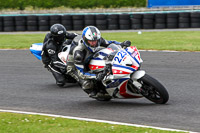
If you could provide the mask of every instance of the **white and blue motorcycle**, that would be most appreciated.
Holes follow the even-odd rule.
[[[140,98],[144,97],[153,102],[157,104],[166,104],[169,98],[169,95],[165,87],[158,81],[149,75],[145,73],[145,71],[140,69],[141,63],[143,62],[140,56],[139,52],[135,46],[131,46],[126,48],[122,48],[118,45],[112,44],[108,46],[110,47],[100,49],[99,51],[95,53],[92,59],[90,60],[88,68],[90,69],[90,71],[96,74],[100,72],[106,73],[106,75],[99,85],[94,86],[96,87],[103,88],[105,96],[96,97],[97,100],[104,101],[108,101],[112,99],[118,98],[125,99],[136,98]],[[35,55],[39,59],[41,59],[41,55],[42,43],[34,44],[30,47],[31,53]],[[67,59],[69,51],[71,45],[67,45],[64,52],[60,52],[58,56],[64,62],[62,63],[67,63]],[[104,68],[108,68],[109,65],[110,72],[106,72]]]

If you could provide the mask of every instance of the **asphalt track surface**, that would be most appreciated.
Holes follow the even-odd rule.
[[[137,124],[184,130],[188,130],[197,132],[200,131],[200,81],[200,52],[153,52],[141,51],[141,56],[144,61],[142,68],[149,74],[160,81],[167,89],[170,97],[168,103],[164,105],[158,105],[151,102],[144,98],[138,99],[114,99],[108,102],[102,102],[91,99],[81,90],[77,84],[67,84],[64,88],[60,88],[55,85],[55,81],[52,75],[45,69],[43,67],[42,63],[30,54],[29,50],[0,50],[0,109],[14,110],[53,114],[69,116],[90,118],[104,120],[114,121]]]

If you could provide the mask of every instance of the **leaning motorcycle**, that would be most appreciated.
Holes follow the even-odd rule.
[[[95,84],[94,88],[103,92],[94,99],[102,101],[108,101],[114,98],[140,98],[144,97],[155,103],[160,104],[164,104],[168,101],[169,97],[168,93],[165,87],[158,81],[149,75],[145,73],[145,71],[140,69],[141,67],[142,60],[139,52],[135,46],[123,48],[119,45],[111,44],[106,48],[102,48],[95,53],[89,63],[88,67],[92,73],[98,74],[99,73],[104,73],[105,75],[104,79],[100,82],[93,79]],[[67,53],[63,52],[59,54],[59,58],[65,63],[67,59]]]
[[[99,50],[94,54],[92,59],[90,60],[88,68],[89,68],[91,72],[96,74],[100,73],[104,73],[105,77],[100,81],[95,81],[95,79],[91,79],[95,82],[95,89],[99,89],[101,93],[94,99],[101,101],[107,101],[118,98],[121,99],[140,98],[144,97],[153,102],[157,104],[166,104],[169,98],[169,95],[165,87],[157,80],[149,75],[143,70],[141,68],[141,63],[143,62],[140,56],[139,52],[135,46],[131,46],[126,48],[123,48],[118,45],[110,44],[107,48],[103,48]],[[70,45],[67,45],[64,52],[59,53],[58,57],[66,64],[67,58],[69,53]]]

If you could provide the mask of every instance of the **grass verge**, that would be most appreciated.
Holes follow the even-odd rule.
[[[141,128],[130,126],[117,125],[102,123],[84,121],[72,120],[73,119],[58,118],[45,116],[35,115],[20,114],[10,113],[0,112],[0,126],[1,124],[0,132],[3,133],[134,133],[178,133],[175,131],[167,131],[148,128]],[[186,133],[184,132],[177,132],[180,133]]]
[[[141,34],[136,33],[138,32],[118,32],[106,33],[102,33],[102,37],[108,40],[116,40],[121,42],[125,40],[130,40],[132,41],[132,45],[135,45],[138,49],[143,50],[165,50],[186,51],[200,51],[200,39],[199,34],[200,36],[200,31],[167,31],[163,32],[144,32]],[[36,43],[43,42],[43,41],[45,34],[0,34],[0,47],[1,49],[5,49],[9,48],[10,49],[28,49],[32,43]]]

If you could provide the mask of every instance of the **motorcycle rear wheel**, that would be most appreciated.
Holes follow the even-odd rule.
[[[142,85],[141,89],[141,93],[144,97],[153,102],[157,104],[163,104],[167,103],[167,102],[169,99],[169,95],[165,87],[158,81],[149,75],[147,74],[146,74],[139,80]]]

